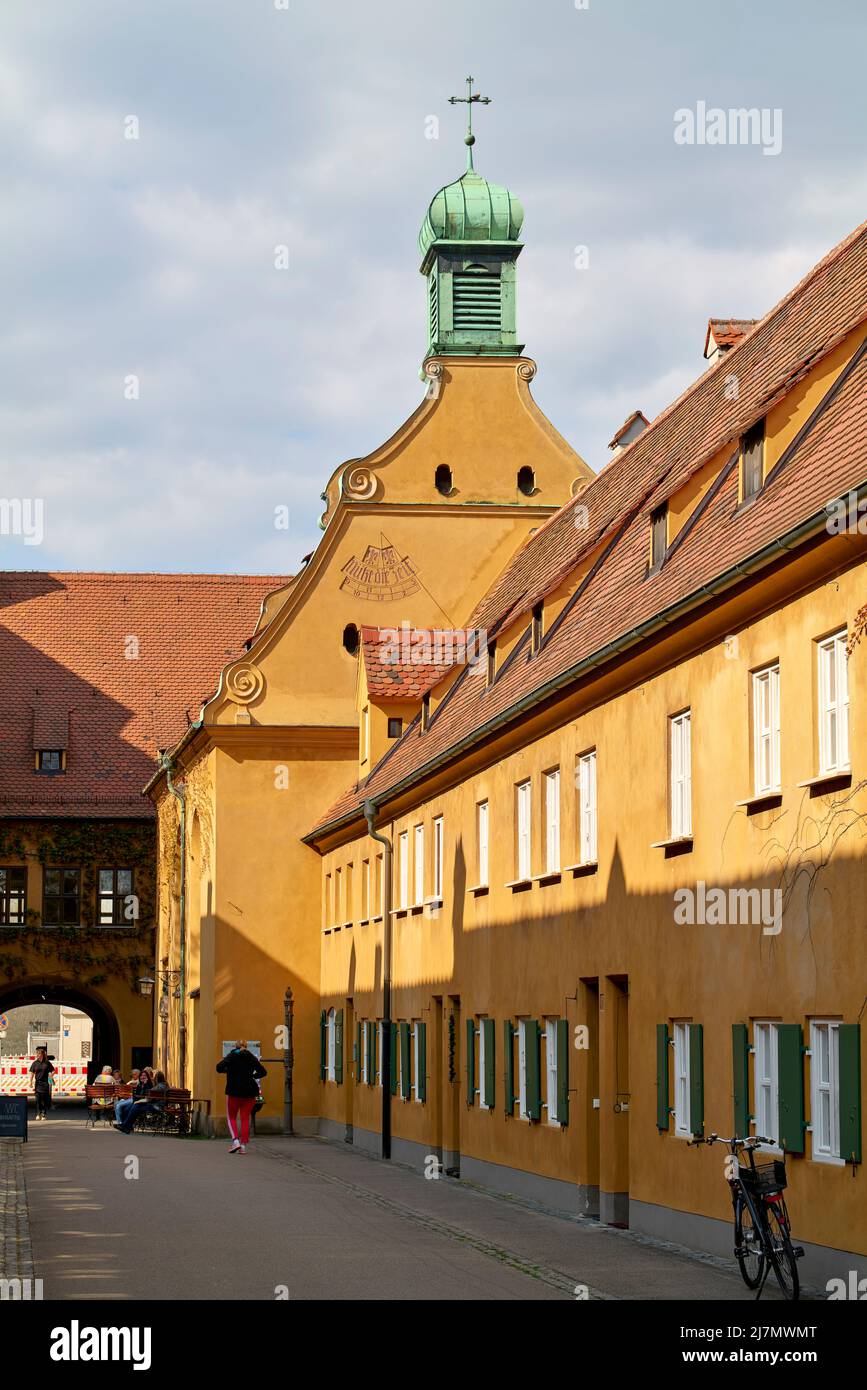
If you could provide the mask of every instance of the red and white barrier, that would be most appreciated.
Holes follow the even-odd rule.
[[[68,1062],[55,1060],[53,1064],[55,1069],[52,1078],[54,1098],[80,1098],[84,1100],[87,1081],[87,1062]],[[31,1063],[36,1060],[35,1056],[0,1057],[0,1094],[13,1095],[27,1094],[32,1090]]]

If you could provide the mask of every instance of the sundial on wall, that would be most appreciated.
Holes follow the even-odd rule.
[[[421,586],[416,578],[413,563],[407,555],[400,559],[395,548],[388,543],[380,547],[368,546],[361,560],[354,556],[342,567],[344,576],[340,587],[358,599],[381,602],[400,600],[415,594]]]

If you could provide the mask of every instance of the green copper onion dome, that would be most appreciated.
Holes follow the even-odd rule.
[[[507,188],[489,182],[471,168],[462,177],[439,190],[431,201],[419,234],[419,249],[423,258],[433,243],[439,240],[474,242],[485,241],[516,242],[519,238],[525,212],[520,202]]]

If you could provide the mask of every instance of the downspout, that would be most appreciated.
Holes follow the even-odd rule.
[[[185,1009],[186,981],[185,957],[186,949],[185,919],[186,915],[186,811],[184,790],[175,785],[172,778],[172,761],[168,755],[164,755],[162,762],[168,790],[179,803],[180,853],[179,920],[179,1073],[178,1084],[183,1088],[186,1076],[186,1013]]]
[[[382,1159],[391,1159],[391,1083],[392,1027],[391,1012],[392,968],[392,920],[391,905],[392,883],[392,842],[375,829],[376,807],[373,800],[367,798],[362,805],[370,837],[384,847],[383,868],[383,1039],[381,1046],[382,1110]]]

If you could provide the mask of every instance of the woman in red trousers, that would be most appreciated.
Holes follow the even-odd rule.
[[[228,1125],[231,1138],[230,1153],[246,1153],[249,1140],[250,1118],[259,1095],[258,1078],[266,1076],[266,1070],[257,1057],[249,1051],[245,1040],[239,1040],[234,1047],[217,1065],[216,1071],[226,1076],[226,1088]]]

